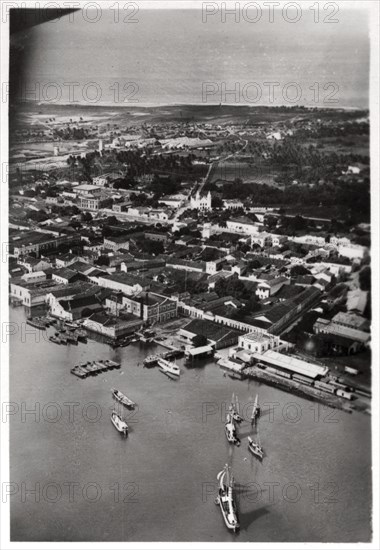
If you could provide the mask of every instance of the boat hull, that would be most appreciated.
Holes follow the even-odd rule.
[[[222,515],[225,524],[228,529],[234,532],[238,531],[240,526],[239,524],[236,515],[236,522],[232,523],[228,518],[228,512],[225,508],[223,504],[224,500],[227,495],[227,492],[221,489],[219,489],[217,501],[218,506],[219,505]]]
[[[118,432],[125,436],[126,438],[128,435],[128,427],[126,423],[120,419],[118,415],[116,413],[112,413],[111,416],[111,421]]]

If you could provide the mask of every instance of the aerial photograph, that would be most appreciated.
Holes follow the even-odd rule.
[[[371,312],[370,10],[367,2],[185,2],[127,2],[49,3],[49,9],[20,6],[9,9],[9,134],[7,278],[9,309],[9,404],[2,410],[9,427],[9,483],[4,497],[10,507],[9,531],[11,543],[120,543],[153,542],[260,543],[372,543],[373,535],[372,431]]]

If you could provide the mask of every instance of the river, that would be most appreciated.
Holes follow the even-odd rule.
[[[142,362],[157,346],[137,343],[117,350],[94,340],[75,346],[59,346],[48,341],[46,333],[26,325],[23,308],[11,309],[12,335],[10,339],[10,400],[13,404],[10,418],[11,505],[11,541],[95,541],[318,542],[367,542],[371,536],[371,433],[369,416],[332,410],[254,381],[234,381],[212,362],[195,369],[187,369],[180,359],[181,379],[174,382],[157,369],[143,369]],[[248,454],[246,437],[252,432],[248,421],[239,428],[242,444],[239,448],[229,446],[224,435],[224,413],[233,393],[237,394],[244,414],[249,415],[252,401],[258,392],[263,411],[258,433],[265,452],[262,464]],[[231,465],[236,482],[241,529],[237,535],[226,530],[219,508],[215,504],[216,476],[227,461]],[[124,440],[110,422],[111,387],[118,388],[138,404],[138,410],[128,413],[129,437]],[[81,380],[70,374],[70,368],[78,363],[99,358],[121,361],[122,368]]]

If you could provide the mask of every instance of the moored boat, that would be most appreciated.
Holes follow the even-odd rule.
[[[158,355],[148,355],[143,362],[144,367],[149,368],[151,368],[157,365],[159,357]]]
[[[234,488],[234,479],[231,473],[228,464],[226,464],[223,470],[218,474],[217,478],[219,485],[218,496],[215,501],[220,507],[225,524],[227,528],[235,532],[239,529],[239,525],[237,509],[235,501]]]
[[[253,440],[249,435],[248,437],[248,448],[250,452],[260,460],[262,460],[264,456],[264,453],[262,448],[260,444],[254,441]]]
[[[116,429],[125,436],[129,435],[128,434],[128,426],[124,419],[119,414],[115,409],[111,414],[111,420]]]
[[[55,336],[51,336],[50,335],[49,340],[52,342],[56,344],[60,345],[61,343],[60,339]]]
[[[231,416],[235,422],[240,423],[243,421],[243,417],[240,414],[240,408],[239,404],[238,397],[233,394],[231,402],[229,408],[229,412]]]
[[[176,363],[165,360],[167,359],[159,358],[157,362],[163,372],[171,375],[179,377],[180,375],[180,370]]]
[[[225,431],[226,437],[228,442],[240,446],[240,440],[237,435],[237,432],[233,417],[229,412],[227,415],[225,426]]]
[[[115,389],[111,389],[112,394],[115,399],[120,403],[129,409],[134,409],[136,405],[136,404],[121,392],[119,390]]]
[[[43,321],[38,318],[31,318],[26,321],[27,324],[31,326],[40,330],[46,330],[46,325]]]

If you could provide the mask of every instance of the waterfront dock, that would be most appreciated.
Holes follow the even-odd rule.
[[[244,375],[249,378],[255,379],[272,386],[276,387],[280,389],[320,403],[324,405],[350,413],[355,410],[355,406],[350,402],[343,401],[342,399],[334,395],[327,394],[313,387],[304,385],[291,379],[284,378],[271,372],[270,374],[259,368],[254,366],[250,366],[243,369]]]

